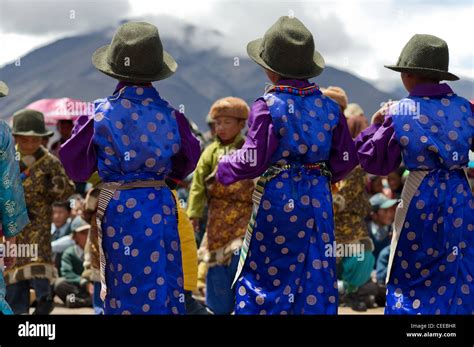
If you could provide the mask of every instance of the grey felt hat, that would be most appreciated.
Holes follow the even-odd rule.
[[[323,57],[315,48],[313,36],[300,20],[294,17],[282,16],[266,32],[262,38],[249,42],[247,46],[247,53],[257,64],[284,77],[299,79],[308,79],[317,76],[323,71],[325,64]]]
[[[144,22],[128,22],[119,27],[110,44],[99,48],[93,53],[92,62],[95,67],[102,72],[118,80],[134,82],[149,82],[161,80],[170,77],[177,69],[177,64],[173,57],[164,50],[157,27],[151,24]]]
[[[43,113],[35,110],[26,109],[22,109],[14,113],[13,119],[12,135],[35,136],[51,136],[55,133],[46,129]]]
[[[385,67],[398,72],[407,72],[421,75],[425,77],[440,80],[446,80],[453,81],[460,78],[448,71],[449,59],[449,51],[447,43],[443,40],[433,35],[421,34],[416,34],[407,42],[400,55],[396,65],[385,65]]]

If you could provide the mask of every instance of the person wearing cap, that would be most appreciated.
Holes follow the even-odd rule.
[[[215,174],[219,158],[225,154],[241,148],[244,142],[244,138],[241,133],[245,126],[249,111],[249,107],[244,100],[234,97],[226,97],[216,101],[210,108],[209,116],[215,125],[216,136],[214,140],[203,152],[194,173],[189,195],[187,212],[193,223],[196,232],[199,232],[200,220],[203,216],[204,206],[208,205],[206,232],[199,251],[199,256],[202,261],[207,264],[206,287],[206,305],[216,314],[231,314],[234,309],[235,294],[232,288],[232,284],[236,271],[239,258],[238,254],[242,245],[248,221],[251,215],[252,207],[252,193],[254,189],[254,184],[252,180],[242,180],[230,185],[223,185],[215,180]],[[253,158],[240,158],[245,161]]]
[[[371,126],[356,139],[360,162],[364,169],[372,174],[385,175],[398,168],[402,160],[409,171],[401,195],[401,204],[395,216],[394,233],[387,275],[387,293],[386,314],[472,314],[474,310],[474,232],[474,201],[465,171],[469,158],[469,150],[474,149],[474,123],[473,110],[468,100],[455,94],[448,84],[439,82],[444,80],[451,81],[460,79],[448,70],[449,62],[449,51],[447,43],[439,37],[426,34],[415,34],[402,49],[397,64],[385,67],[401,73],[401,81],[410,95],[374,113]]]
[[[101,72],[119,81],[112,96],[95,101],[95,115],[91,118],[79,118],[71,138],[60,148],[59,155],[68,173],[76,181],[86,181],[97,170],[102,181],[97,214],[99,241],[101,249],[101,297],[105,303],[104,314],[185,314],[182,259],[175,199],[166,181],[180,181],[193,171],[200,155],[199,141],[192,134],[187,119],[160,96],[151,83],[171,77],[177,71],[177,63],[171,55],[164,50],[157,27],[145,22],[127,22],[118,28],[110,44],[97,49],[92,58],[93,65]]]
[[[2,120],[0,120],[0,175],[2,178],[0,181],[0,248],[5,250],[4,246],[13,247],[16,242],[17,236],[26,226],[29,222],[24,195],[23,187],[21,182],[19,168],[15,159],[15,151],[14,140],[12,136],[10,127]],[[0,314],[13,314],[13,312],[5,299],[6,295],[6,287],[3,275],[5,268],[8,270],[12,268],[16,262],[16,258],[8,256],[2,252],[0,255]],[[8,93],[8,87],[4,82],[0,81],[0,97],[5,97]]]
[[[367,226],[374,245],[374,253],[376,260],[375,268],[377,285],[379,289],[379,293],[377,296],[377,301],[380,306],[385,306],[386,300],[386,287],[385,280],[387,275],[391,241],[393,234],[393,225],[395,214],[395,210],[396,204],[400,202],[400,200],[388,198],[384,193],[377,193],[372,196],[370,200],[371,204],[371,212],[367,222]]]
[[[67,248],[62,255],[61,260],[61,276],[54,282],[54,291],[65,304],[67,308],[92,307],[92,297],[90,293],[87,289],[88,280],[82,277],[84,269],[84,251],[86,243],[91,227],[82,217],[76,216],[71,223],[72,234],[71,237],[75,244]]]
[[[369,233],[374,245],[374,256],[377,258],[382,249],[389,245],[390,245],[392,234],[392,225],[394,221],[395,211],[395,206],[399,201],[395,199],[389,199],[384,193],[377,193],[369,199],[371,207],[371,210],[367,226],[368,226]]]
[[[13,268],[5,272],[5,281],[7,285],[7,300],[16,314],[28,313],[30,305],[29,299],[30,287],[35,290],[37,304],[34,314],[48,314],[53,308],[53,304],[50,285],[58,275],[52,259],[51,234],[52,204],[58,200],[66,200],[74,191],[74,184],[67,176],[59,160],[41,145],[42,137],[52,134],[46,128],[43,113],[25,108],[14,113],[12,133],[15,139],[19,166],[30,223],[17,238],[18,243],[33,245],[38,245],[37,257],[20,257]]]
[[[248,135],[242,149],[220,161],[216,178],[225,185],[239,180],[260,177],[254,195],[254,207],[235,280],[236,296],[235,314],[337,314],[338,300],[335,257],[325,255],[324,246],[333,244],[334,238],[333,211],[330,184],[339,181],[357,165],[357,155],[343,115],[337,103],[322,94],[320,88],[307,80],[321,74],[325,65],[323,57],[315,48],[314,37],[299,19],[287,16],[280,18],[268,29],[263,38],[252,41],[247,45],[247,52],[252,60],[261,66],[272,83],[264,95],[255,101],[250,110]],[[256,155],[256,166],[236,160],[254,151]]]

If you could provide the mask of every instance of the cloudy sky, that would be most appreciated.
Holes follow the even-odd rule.
[[[266,29],[281,15],[293,15],[301,19],[314,34],[317,49],[322,53],[328,64],[353,73],[375,83],[383,89],[390,89],[398,77],[392,72],[383,68],[383,64],[395,63],[404,44],[414,33],[427,33],[439,36],[448,42],[450,50],[450,71],[464,77],[474,78],[474,51],[469,33],[474,13],[474,1],[470,0],[354,0],[350,1],[334,0],[329,1],[227,0],[201,0],[197,1],[177,0],[167,1],[141,0],[0,0],[0,66],[12,61],[32,50],[62,37],[113,26],[123,19],[149,19],[161,27],[155,16],[170,16],[182,23],[190,23],[205,29],[215,29],[222,33],[218,43],[221,51],[234,56],[244,55],[247,41],[263,36]],[[196,44],[203,45],[215,38],[207,34],[201,36]],[[180,36],[172,28],[167,20],[165,34]]]

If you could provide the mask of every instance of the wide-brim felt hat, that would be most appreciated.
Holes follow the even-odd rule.
[[[33,136],[41,137],[46,136],[51,136],[55,133],[52,131],[48,131],[45,125],[44,116],[41,112],[34,110],[27,109],[23,109],[14,113],[13,119],[12,135]]]
[[[7,85],[2,81],[0,81],[0,97],[3,97],[8,95],[9,91],[9,89]]]
[[[421,34],[416,34],[410,39],[404,47],[395,65],[385,65],[385,67],[398,72],[404,72],[416,74],[432,79],[454,81],[460,78],[448,71],[449,61],[449,51],[447,43],[443,40],[433,35]]]
[[[178,65],[172,56],[164,50],[157,27],[151,24],[144,22],[128,22],[119,27],[110,44],[99,48],[94,53],[92,57],[92,63],[98,70],[114,78],[122,81],[137,82],[151,82],[166,79],[176,72]]]
[[[307,79],[318,76],[323,70],[325,66],[324,58],[315,48],[313,36],[300,20],[294,17],[283,16],[278,19],[266,32],[263,37],[249,42],[247,46],[247,52],[250,58],[264,68],[274,72],[283,77],[298,79]]]

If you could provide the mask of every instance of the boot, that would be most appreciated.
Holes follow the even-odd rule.
[[[37,298],[36,301],[36,307],[33,313],[31,314],[36,315],[48,315],[53,311],[54,307],[54,302],[51,296],[46,296],[48,297]]]
[[[367,311],[367,307],[366,303],[362,300],[360,300],[360,297],[355,293],[350,293],[345,296],[345,301],[347,306],[351,307],[354,311],[360,312],[364,312]]]
[[[185,300],[186,314],[189,315],[209,315],[209,313],[205,307],[194,299],[192,295],[192,292],[186,290],[185,295]]]

